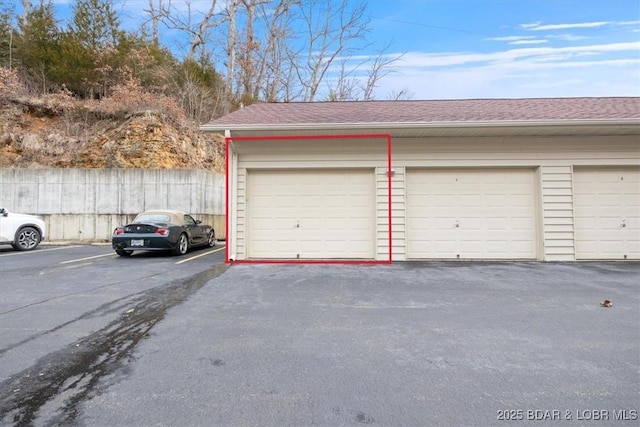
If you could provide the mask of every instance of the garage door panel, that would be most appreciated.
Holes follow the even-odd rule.
[[[425,225],[424,229],[431,231],[431,224],[435,225],[437,230],[441,230],[454,229],[457,222],[455,219],[448,215],[449,216],[441,216],[430,219],[429,218],[421,219],[416,218],[415,221],[422,223]]]
[[[634,254],[640,254],[640,240],[632,240],[627,243],[629,253]]]
[[[317,196],[304,195],[300,195],[296,200],[290,200],[286,206],[292,206],[296,205],[300,208],[307,208],[316,209],[322,205],[322,200]]]
[[[435,252],[439,253],[446,254],[450,257],[455,257],[456,254],[457,242],[442,236],[442,239],[437,239],[416,241],[414,246],[415,250],[427,253]]]
[[[527,217],[525,218],[510,218],[510,228],[517,231],[527,231],[531,230],[535,228],[535,220],[531,217]]]
[[[350,218],[349,213],[345,213],[343,207],[324,207],[325,216],[324,220],[326,220],[328,224],[327,227],[336,227],[340,228],[344,227],[344,218]]]
[[[496,231],[498,232],[502,230],[506,221],[509,221],[509,218],[505,217],[501,217],[503,218],[487,218],[485,222],[484,221],[484,226],[483,228],[489,231]],[[513,227],[513,223],[512,221],[512,225]]]
[[[326,211],[327,215],[336,214],[336,213],[341,215],[345,213],[343,208],[344,204],[348,202],[347,197],[340,195],[342,196],[335,196],[322,200],[322,205]],[[351,200],[355,202],[354,199]],[[356,203],[353,205],[357,205]]]
[[[252,218],[252,225],[257,228],[262,229],[283,230],[290,229],[294,227],[293,222],[296,219],[290,218],[291,219],[276,217],[268,217],[264,218]]]
[[[435,249],[438,253],[442,253],[449,257],[455,257],[458,252],[458,242],[455,240],[439,240],[435,242]],[[425,245],[425,249],[429,247],[428,245]]]
[[[463,229],[460,231],[466,236],[472,236],[477,235],[477,231],[482,230],[484,236],[484,230],[486,229],[485,224],[486,218],[476,218],[464,217],[466,218],[461,218],[460,225]]]
[[[504,195],[496,194],[488,194],[484,196],[484,205],[490,208],[504,208]],[[515,207],[521,206],[530,207],[528,201],[523,203],[518,201],[518,196],[512,196],[511,201],[512,206]]]
[[[528,240],[511,240],[509,243],[510,250],[515,256],[515,258],[524,258],[528,257],[531,253],[532,249],[531,241],[527,239]]]
[[[510,208],[521,208],[528,213],[533,209],[534,205],[533,201],[532,194],[510,194],[509,197]]]
[[[289,197],[281,196],[255,196],[251,201],[254,206],[259,207],[267,207],[269,206],[280,207],[280,211],[286,211],[286,206],[290,206],[292,202],[295,203],[295,198],[290,196]]]
[[[592,259],[640,259],[640,202],[640,167],[616,167],[614,168],[575,168],[574,173],[575,239],[576,243],[576,258],[585,260]]]
[[[445,207],[450,205],[455,202],[456,198],[451,194],[441,194],[435,193],[431,194],[420,192],[415,194],[416,198],[415,203],[416,206],[433,207]],[[429,198],[425,197],[429,195]]]
[[[459,258],[504,259],[536,258],[536,249],[534,179],[534,170],[518,169],[463,169],[435,170],[411,170],[407,172],[408,258]]]
[[[597,209],[598,213],[598,216],[607,215],[620,215],[620,209],[624,204],[624,198],[622,195],[600,194],[590,192],[592,193],[584,193],[576,195],[575,203],[579,206],[585,209],[591,208],[592,209]],[[602,190],[605,191],[616,191],[614,190]]]
[[[252,249],[258,252],[264,252],[262,253],[271,252],[271,254],[275,250],[278,255],[283,258],[295,258],[297,254],[297,242],[293,241],[280,240],[278,243],[278,247],[274,249],[274,243],[270,240],[253,240],[252,243]]]
[[[333,259],[340,258],[362,258],[369,259],[374,257],[375,217],[375,178],[372,170],[288,170],[248,171],[247,195],[248,239],[248,257],[253,258]]]
[[[601,227],[602,231],[617,231],[621,228],[622,222],[623,222],[619,216],[609,217],[592,218],[593,228],[597,224]]]
[[[473,209],[477,209],[478,207],[483,205],[483,199],[480,195],[474,194],[461,194],[459,197],[459,207],[462,208]]]

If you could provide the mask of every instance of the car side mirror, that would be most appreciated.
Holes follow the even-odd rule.
[[[198,225],[202,223],[202,221],[200,220],[195,220],[195,224]]]
[[[8,216],[8,212],[4,209],[6,208],[0,208],[0,214],[5,217]]]

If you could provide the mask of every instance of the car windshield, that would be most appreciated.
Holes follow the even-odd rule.
[[[167,214],[143,214],[136,217],[135,222],[144,223],[148,222],[155,223],[166,223],[170,222],[170,216]]]

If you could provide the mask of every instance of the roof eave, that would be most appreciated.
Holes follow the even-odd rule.
[[[463,128],[472,129],[490,128],[555,127],[588,127],[611,126],[640,126],[640,118],[630,118],[628,119],[599,119],[565,120],[512,120],[490,121],[452,121],[430,122],[379,122],[373,123],[369,122],[353,123],[314,123],[280,124],[205,124],[200,126],[200,130],[204,132],[218,132],[223,133],[227,130],[233,132],[268,132],[281,131],[286,133],[294,131],[312,131],[320,132],[333,131],[356,132],[360,131],[383,130],[387,132],[394,130],[426,129],[459,129]]]

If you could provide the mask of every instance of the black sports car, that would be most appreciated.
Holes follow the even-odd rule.
[[[172,210],[151,210],[139,213],[131,224],[115,228],[112,237],[112,247],[119,256],[129,256],[136,250],[154,251],[159,250],[170,250],[175,255],[184,255],[191,247],[202,246],[214,247],[216,242],[214,229],[208,225],[204,225],[185,212]]]

